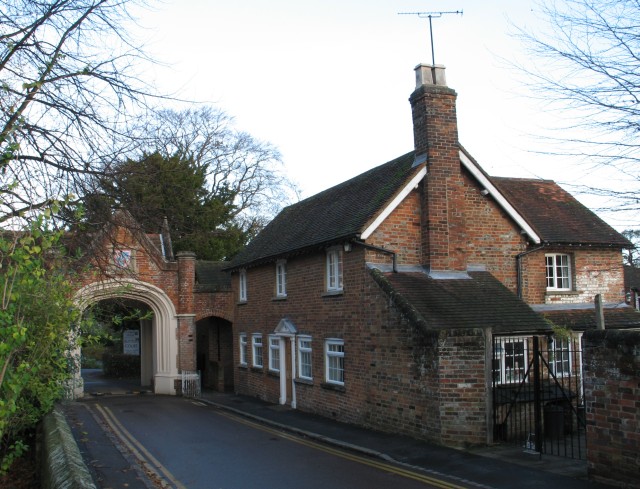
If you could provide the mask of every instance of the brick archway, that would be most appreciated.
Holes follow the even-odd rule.
[[[149,283],[128,279],[118,279],[91,283],[78,290],[76,294],[76,301],[82,310],[94,303],[103,300],[113,298],[120,298],[135,299],[148,305],[153,311],[154,344],[152,345],[154,370],[154,393],[176,395],[175,383],[179,378],[176,360],[178,353],[178,343],[176,335],[178,324],[177,314],[173,303],[164,291]]]

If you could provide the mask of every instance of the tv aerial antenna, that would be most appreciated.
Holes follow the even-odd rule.
[[[415,15],[421,18],[428,18],[429,20],[430,41],[432,58],[432,65],[435,66],[435,62],[434,45],[433,36],[432,19],[436,18],[440,18],[444,15],[448,14],[463,15],[463,10],[447,11],[425,12],[399,12],[398,15]]]

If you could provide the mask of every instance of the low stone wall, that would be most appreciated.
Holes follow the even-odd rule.
[[[629,488],[640,488],[640,406],[640,330],[627,331],[615,330],[586,332],[583,339],[584,376],[587,424],[587,453],[589,478]]]
[[[46,489],[97,489],[91,475],[84,462],[70,428],[62,412],[57,408],[43,419],[43,435],[41,459],[41,488]]]

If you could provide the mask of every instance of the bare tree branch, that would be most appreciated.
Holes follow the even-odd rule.
[[[12,218],[18,214],[27,219],[30,209],[39,208],[49,202],[83,194],[87,187],[87,177],[103,173],[115,161],[138,149],[143,142],[139,130],[150,109],[150,100],[158,95],[137,73],[142,64],[150,61],[136,42],[130,40],[127,28],[132,20],[127,9],[136,2],[128,0],[57,0],[46,2],[34,0],[7,0],[0,10],[0,223]]]
[[[582,189],[595,195],[611,197],[611,208],[638,209],[636,196],[640,191],[640,54],[640,2],[636,0],[541,0],[538,5],[546,28],[534,30],[518,29],[517,35],[527,51],[527,63],[518,65],[518,69],[528,76],[529,86],[543,108],[556,111],[564,122],[561,126],[552,128],[544,136],[547,146],[554,146],[545,153],[582,160],[588,172],[601,175],[602,186]]]

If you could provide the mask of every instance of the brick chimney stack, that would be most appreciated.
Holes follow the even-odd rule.
[[[433,66],[421,64],[416,67],[416,88],[409,98],[412,110],[416,159],[415,164],[426,164],[427,173],[422,190],[422,248],[423,264],[427,266],[431,272],[460,272],[466,270],[466,232],[464,207],[465,199],[459,152],[456,110],[456,91],[446,86],[445,67],[438,65]]]

